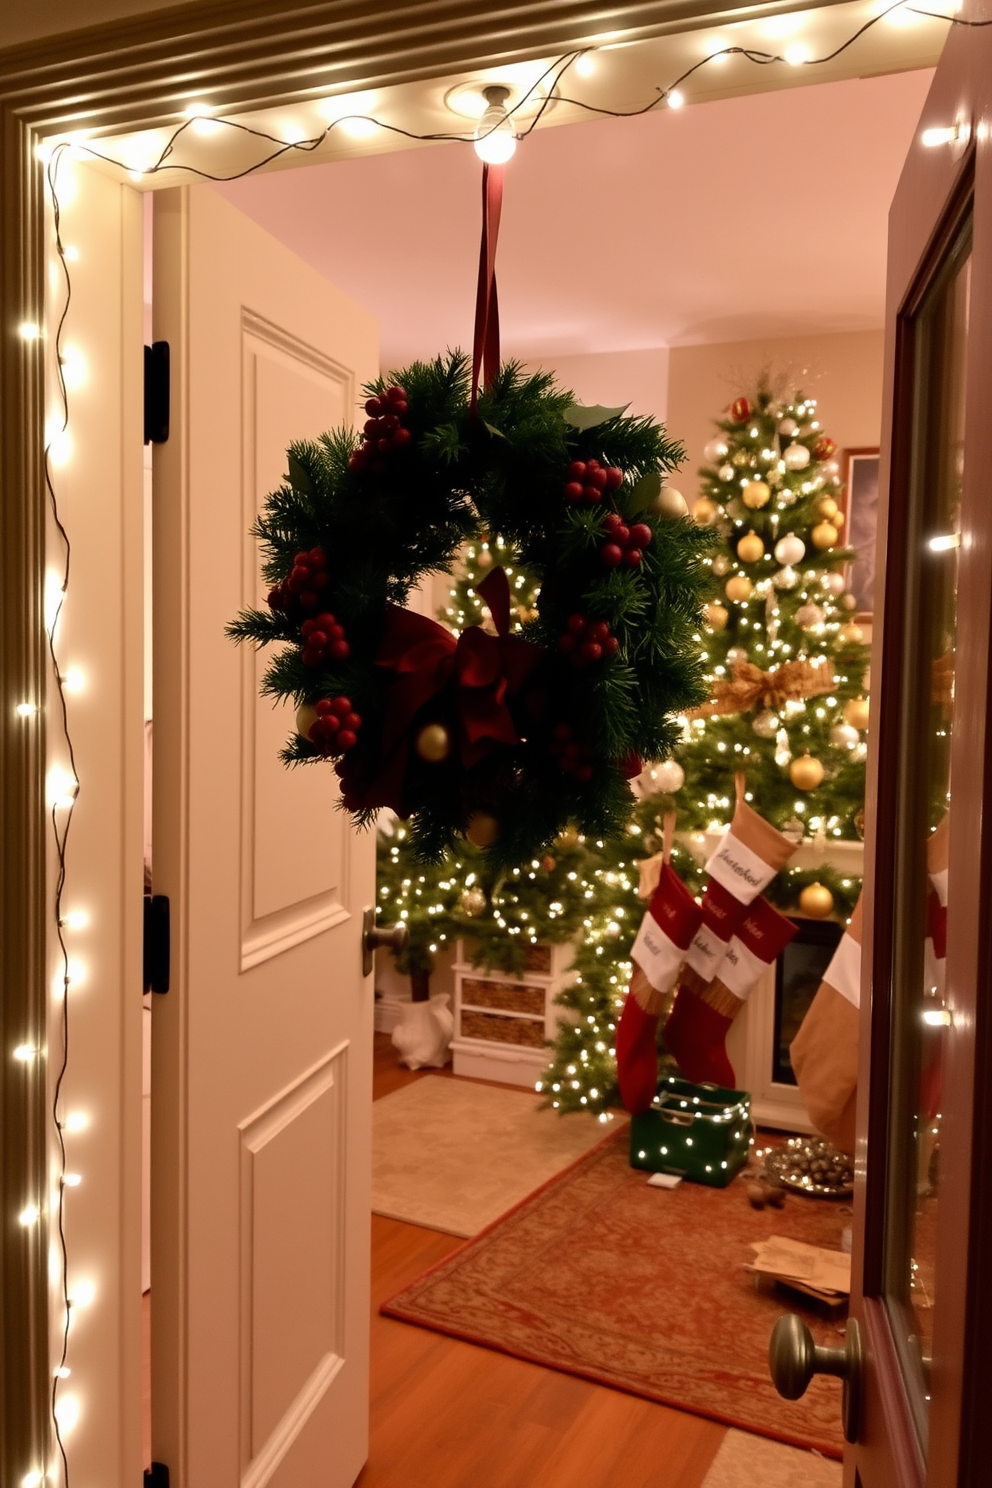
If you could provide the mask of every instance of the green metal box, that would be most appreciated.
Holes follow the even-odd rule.
[[[725,1187],[748,1161],[751,1132],[750,1093],[706,1084],[694,1084],[673,1076],[659,1080],[658,1090],[650,1110],[630,1118],[630,1166],[653,1172],[670,1172],[709,1186]]]

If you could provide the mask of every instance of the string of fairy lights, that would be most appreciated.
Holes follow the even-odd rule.
[[[664,106],[678,109],[687,101],[681,89],[699,70],[736,55],[756,66],[819,67],[833,60],[895,10],[957,26],[985,27],[992,21],[969,20],[896,1],[860,25],[841,45],[820,58],[739,46],[721,48],[696,62],[640,106],[627,110],[610,109],[562,94],[560,84],[573,68],[580,76],[593,48],[575,49],[556,59],[512,106],[491,108],[477,129],[420,133],[368,114],[339,114],[313,137],[290,140],[232,119],[210,116],[211,132],[228,131],[272,147],[244,168],[225,173],[173,159],[180,141],[205,120],[195,112],[174,128],[156,158],[142,172],[77,134],[41,143],[36,151],[44,164],[54,246],[63,292],[52,341],[57,412],[47,425],[44,449],[44,477],[60,560],[46,581],[46,628],[64,763],[48,769],[48,799],[56,868],[52,902],[56,930],[59,1051],[51,1093],[55,1159],[52,1180],[53,1200],[46,1216],[58,1238],[58,1281],[62,1314],[59,1360],[53,1371],[51,1399],[52,1428],[65,1486],[69,1485],[69,1464],[63,1437],[79,1417],[79,1400],[62,1389],[71,1372],[68,1363],[73,1309],[91,1300],[86,1282],[70,1291],[65,1196],[81,1182],[81,1175],[69,1169],[65,1136],[87,1125],[85,1112],[63,1111],[63,1087],[69,1064],[69,988],[86,970],[71,953],[70,933],[86,927],[86,913],[65,908],[71,827],[80,789],[70,725],[69,696],[83,685],[78,668],[62,667],[56,633],[69,588],[72,552],[70,535],[62,519],[54,472],[69,448],[70,401],[67,375],[71,362],[62,339],[71,305],[73,249],[62,240],[58,169],[67,152],[117,166],[135,180],[173,170],[209,181],[228,181],[257,173],[281,157],[313,155],[334,131],[355,124],[417,142],[442,142],[473,145],[482,158],[507,160],[514,146],[533,132],[552,103],[565,103],[586,114],[617,118],[637,117]],[[41,1195],[27,1196],[17,1217],[24,1228],[45,1222],[46,1208]],[[51,1464],[27,1465],[18,1488],[38,1488],[53,1481]],[[595,952],[601,953],[613,930],[591,915],[582,927]],[[12,1052],[14,1059],[26,1063],[46,1056],[45,1043],[20,1043]],[[27,720],[42,710],[40,701],[19,699],[14,706],[16,715]],[[958,129],[933,129],[923,143],[937,145],[959,138]],[[17,330],[26,341],[45,341],[46,327],[23,323]],[[615,1010],[620,1011],[625,962],[617,964]],[[608,1051],[615,1023],[602,1027],[604,1053]],[[533,114],[525,122],[519,117],[537,99]],[[507,920],[507,933],[525,933]]]

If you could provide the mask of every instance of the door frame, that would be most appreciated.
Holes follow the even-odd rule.
[[[944,1129],[937,1270],[961,1283],[944,1289],[935,1324],[929,1467],[920,1455],[881,1293],[884,1261],[884,1217],[889,1165],[890,965],[893,930],[893,890],[887,874],[875,879],[894,841],[897,806],[894,775],[881,762],[894,757],[903,668],[900,639],[909,557],[900,508],[909,483],[912,429],[895,426],[896,411],[908,407],[913,389],[911,319],[945,252],[974,201],[972,308],[975,324],[989,326],[992,308],[987,266],[992,245],[992,152],[975,127],[987,114],[992,92],[982,74],[992,56],[989,33],[959,30],[946,42],[890,212],[878,555],[884,605],[873,661],[873,729],[866,798],[865,926],[859,1074],[858,1134],[852,1311],[861,1318],[867,1355],[864,1437],[845,1453],[845,1486],[896,1481],[900,1488],[922,1488],[926,1482],[972,1487],[987,1468],[988,1330],[992,1325],[992,1278],[987,1267],[992,1245],[992,1137],[981,1113],[992,1113],[992,931],[987,908],[992,887],[992,840],[979,812],[958,812],[952,830],[950,876],[957,923],[980,926],[967,959],[958,954],[954,981],[949,961],[946,1001],[954,1019],[943,1078],[972,1119]],[[966,717],[959,708],[954,720],[956,791],[992,791],[992,761],[984,753],[992,736],[992,692],[983,644],[958,646],[956,667],[962,694],[975,705]],[[966,506],[974,513],[992,455],[992,427],[980,406],[978,388],[992,381],[992,347],[973,332],[968,351]],[[989,633],[992,527],[969,532],[959,554],[958,637]],[[970,125],[967,135],[947,146],[926,148],[921,137],[925,128],[953,123]]]
[[[26,1040],[43,1047],[47,1036],[47,944],[50,930],[45,797],[46,734],[43,708],[28,719],[16,716],[13,701],[46,697],[49,661],[43,627],[46,493],[43,464],[45,388],[41,343],[20,337],[18,326],[44,324],[45,177],[34,147],[46,135],[76,128],[123,132],[178,124],[191,91],[207,94],[227,114],[277,105],[333,88],[384,87],[592,45],[605,32],[630,42],[697,27],[833,3],[837,0],[768,0],[736,6],[709,0],[632,0],[610,5],[583,0],[506,0],[492,16],[467,0],[421,0],[388,16],[355,0],[300,0],[289,15],[272,0],[214,0],[57,35],[0,52],[0,428],[0,669],[6,684],[0,719],[0,783],[4,828],[0,841],[0,1033],[5,1051]],[[46,1225],[12,1224],[22,1194],[44,1189],[50,1136],[48,1096],[42,1060],[27,1069],[0,1058],[0,1207],[0,1481],[18,1481],[25,1461],[45,1459],[51,1418]]]

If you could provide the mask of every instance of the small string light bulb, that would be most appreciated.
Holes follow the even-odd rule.
[[[511,120],[505,106],[510,90],[502,85],[492,85],[482,89],[487,105],[476,129],[474,147],[478,157],[488,164],[504,164],[511,158],[516,148],[516,138]]]

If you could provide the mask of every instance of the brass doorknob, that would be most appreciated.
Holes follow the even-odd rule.
[[[363,918],[363,976],[369,976],[373,970],[373,951],[379,947],[386,947],[396,952],[404,950],[409,938],[409,930],[405,920],[386,926],[377,926],[375,922],[375,909],[370,907],[365,910]]]
[[[809,1329],[798,1315],[788,1314],[779,1319],[772,1331],[769,1348],[769,1363],[772,1380],[779,1393],[786,1399],[797,1400],[804,1394],[814,1374],[820,1373],[835,1376],[843,1381],[842,1415],[845,1439],[850,1442],[857,1441],[860,1425],[863,1365],[859,1326],[854,1317],[847,1322],[844,1347],[833,1349],[817,1345]]]

